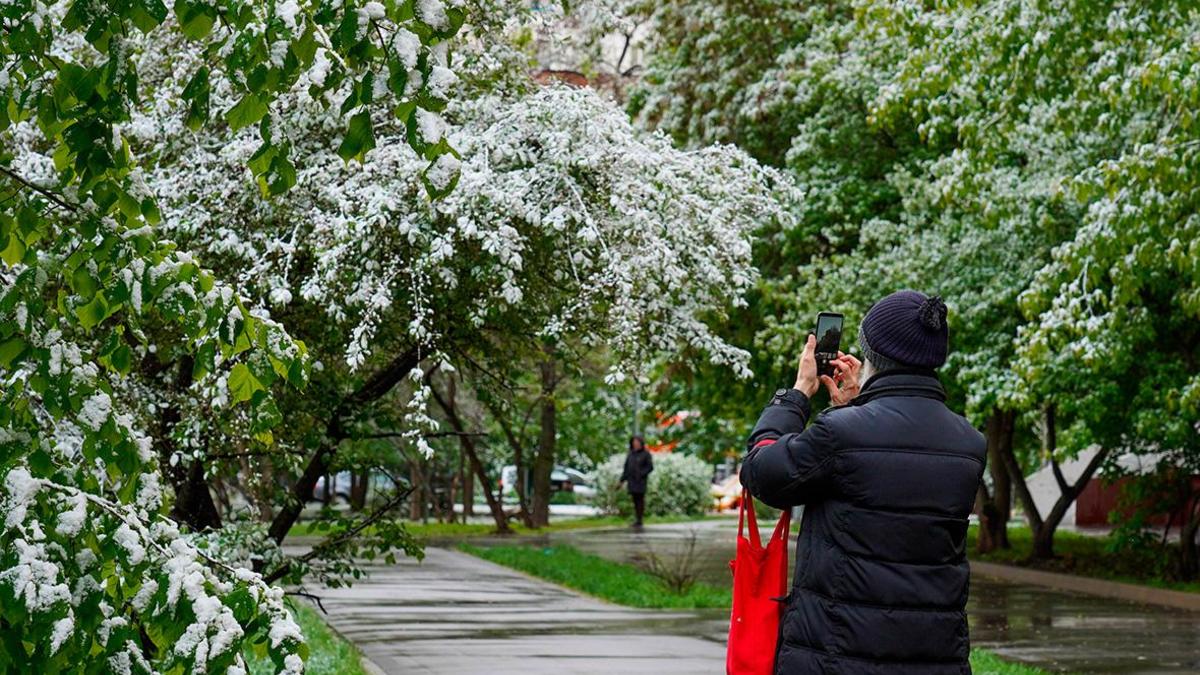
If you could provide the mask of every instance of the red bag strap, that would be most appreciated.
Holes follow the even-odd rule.
[[[762,548],[752,497],[747,489],[743,489],[742,497],[740,501],[738,538],[744,537],[744,521],[749,520],[751,532],[750,539],[756,548]],[[781,517],[776,525],[771,538],[786,541],[790,536],[791,508],[784,510]]]
[[[755,548],[761,548],[762,546],[754,508],[752,498],[748,490],[744,488],[740,502],[739,523],[738,536],[740,538],[744,536],[744,523],[748,516],[751,531],[750,540]]]
[[[782,515],[776,526],[771,539],[777,538],[786,542],[790,536],[790,526],[792,510],[793,509],[789,508],[784,510]]]

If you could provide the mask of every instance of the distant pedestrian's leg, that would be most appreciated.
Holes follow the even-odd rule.
[[[635,512],[635,527],[641,527],[643,523],[643,519],[645,502],[645,493],[631,493],[631,497],[633,501]]]

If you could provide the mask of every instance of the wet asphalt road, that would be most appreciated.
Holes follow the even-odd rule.
[[[727,629],[727,610],[665,612],[617,607],[452,550],[430,547],[424,564],[405,559],[392,567],[371,567],[371,576],[350,588],[321,591],[332,624],[387,673],[721,673],[724,669],[724,639]],[[968,608],[973,644],[996,651],[1005,657],[1049,669],[1077,673],[1200,673],[1200,613],[1122,602],[974,576]],[[561,532],[548,537],[500,540],[536,546],[562,542],[617,561],[629,561],[650,549],[663,556],[678,555],[694,536],[699,577],[712,583],[727,583],[737,522],[725,519],[648,527],[642,534],[620,529]],[[497,540],[483,538],[474,543],[486,545]]]

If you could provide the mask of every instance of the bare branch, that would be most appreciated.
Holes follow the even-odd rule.
[[[0,172],[21,185],[40,194],[65,210],[75,212],[78,207],[68,202],[55,192],[37,185],[31,182],[4,166],[0,166]]]

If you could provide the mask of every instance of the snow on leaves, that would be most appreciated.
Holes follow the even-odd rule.
[[[446,45],[464,19],[462,8],[429,0],[418,15],[410,3],[245,2],[240,0],[114,3],[16,0],[0,4],[0,174],[0,471],[4,474],[4,527],[0,534],[0,596],[5,626],[27,650],[0,650],[0,670],[56,670],[84,662],[106,663],[112,672],[243,670],[242,646],[265,641],[280,671],[301,672],[305,650],[276,590],[266,587],[256,576],[209,560],[158,513],[163,509],[156,455],[138,420],[139,391],[139,375],[185,356],[195,362],[190,377],[215,398],[247,403],[255,437],[266,443],[279,416],[269,393],[274,382],[302,385],[307,377],[306,351],[263,311],[247,308],[237,292],[160,234],[162,215],[143,173],[161,159],[161,150],[141,155],[138,139],[163,134],[134,115],[148,99],[143,83],[162,76],[179,82],[169,102],[178,128],[228,134],[242,128],[250,145],[240,157],[266,194],[281,194],[294,183],[296,173],[274,104],[280,94],[302,86],[313,101],[343,91],[336,134],[352,136],[349,156],[362,158],[371,129],[345,133],[343,124],[379,107],[393,114],[441,110],[447,90]],[[181,36],[189,47],[168,73],[144,69],[144,45],[165,35]],[[421,146],[426,165],[451,149],[447,142]]]

